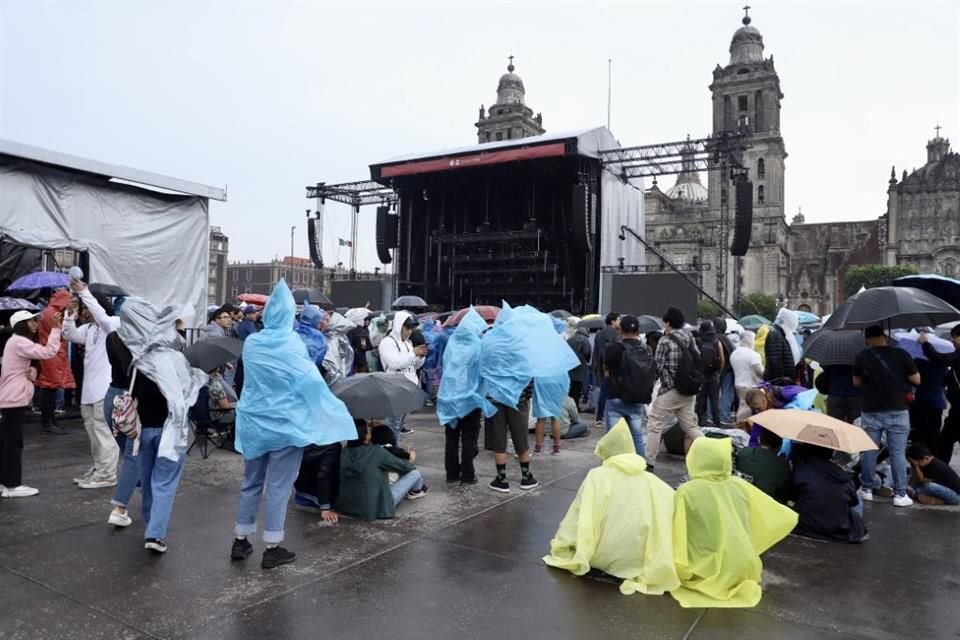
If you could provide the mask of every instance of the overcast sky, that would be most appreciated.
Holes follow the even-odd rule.
[[[605,124],[607,105],[607,58],[613,58],[613,133],[627,146],[708,135],[711,124],[710,82],[715,64],[727,65],[730,40],[743,14],[740,2],[680,3],[376,3],[24,2],[0,1],[0,137],[229,189],[227,203],[212,203],[212,221],[229,234],[231,260],[262,260],[289,253],[290,225],[297,225],[296,253],[307,256],[304,185],[369,178],[368,164],[399,155],[474,143],[478,106],[494,102],[497,82],[511,52],[527,89],[527,104],[542,114],[547,131],[564,131]],[[889,168],[910,169],[925,164],[925,145],[937,124],[960,145],[960,2],[906,2],[754,3],[751,16],[764,38],[766,56],[773,55],[784,95],[781,126],[787,150],[786,203],[788,221],[801,205],[808,222],[873,218],[885,212]],[[347,208],[327,205],[326,262],[348,261],[346,250],[333,250],[338,237],[350,238]],[[372,207],[361,216],[359,265],[368,269],[376,265]]]

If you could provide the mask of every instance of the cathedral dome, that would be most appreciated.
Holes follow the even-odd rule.
[[[706,202],[708,198],[708,189],[697,181],[681,181],[669,189],[665,194],[669,198],[691,203],[699,203]]]
[[[522,80],[519,75],[514,73],[515,68],[513,64],[511,55],[510,62],[507,68],[507,72],[500,77],[497,90],[497,104],[524,104],[525,88]]]
[[[737,30],[732,39],[730,47],[730,64],[754,63],[763,61],[763,39],[758,29],[750,25],[752,19],[746,15],[742,21],[744,26]]]

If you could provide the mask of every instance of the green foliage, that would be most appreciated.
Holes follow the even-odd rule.
[[[890,285],[894,279],[904,276],[918,274],[917,268],[912,265],[902,265],[890,266],[878,264],[852,265],[845,274],[844,283],[845,293],[848,297],[857,293],[861,287],[870,288]]]
[[[704,298],[698,300],[697,305],[697,316],[701,319],[711,319],[722,315],[714,303]]]
[[[778,306],[775,298],[767,294],[760,292],[756,292],[742,296],[735,309],[739,317],[754,314],[759,314],[771,320],[775,319],[778,310]]]

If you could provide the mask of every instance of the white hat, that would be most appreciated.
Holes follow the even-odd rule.
[[[40,315],[39,313],[29,311],[21,310],[13,314],[10,318],[10,326],[14,327],[21,322],[28,320],[33,319]]]

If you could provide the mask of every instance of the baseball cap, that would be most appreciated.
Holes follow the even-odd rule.
[[[639,322],[636,316],[628,315],[620,316],[620,328],[622,333],[634,334],[639,332]]]
[[[257,308],[255,306],[251,305],[246,305],[242,310],[243,314],[245,315],[255,313],[257,312]]]
[[[20,310],[13,314],[10,319],[10,326],[14,327],[21,322],[36,318],[41,314],[38,313],[24,310]]]

